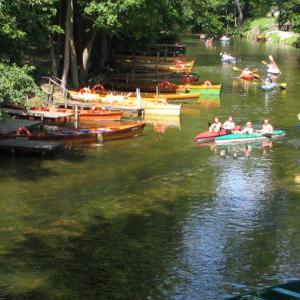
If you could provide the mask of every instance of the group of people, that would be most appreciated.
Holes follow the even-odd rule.
[[[223,129],[224,130],[229,134],[232,133],[250,134],[254,133],[254,129],[252,123],[253,122],[248,121],[245,126],[241,131],[237,130],[235,130],[235,123],[232,116],[229,116],[228,118],[223,124],[220,122],[218,117],[215,117],[214,121],[211,125],[210,123],[209,131],[212,132],[218,132]],[[273,127],[270,123],[269,119],[264,119],[264,122],[261,130],[257,130],[256,132],[259,132],[263,134],[272,134],[273,132]]]

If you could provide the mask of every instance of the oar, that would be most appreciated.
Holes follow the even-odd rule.
[[[243,70],[239,68],[234,66],[233,69],[235,71],[237,71],[242,72]]]
[[[287,83],[284,82],[282,83],[277,84],[278,87],[282,89],[287,89]]]
[[[281,74],[281,72],[273,57],[272,55],[269,55],[269,59],[276,67],[280,72]]]
[[[269,64],[267,62],[263,60],[264,61],[261,61],[262,64],[267,65]]]
[[[261,77],[257,74],[252,74],[255,79],[259,79]]]
[[[258,69],[255,69],[250,72],[254,73],[258,72]]]

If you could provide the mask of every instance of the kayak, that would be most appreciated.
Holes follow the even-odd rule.
[[[244,74],[240,75],[240,79],[241,78],[245,80],[251,81],[255,78],[254,77],[253,75],[245,75],[247,74],[243,75]]]
[[[231,63],[235,63],[237,60],[238,59],[230,55],[223,54],[221,58],[221,61],[224,62]]]
[[[213,132],[207,131],[201,133],[196,136],[195,137],[194,139],[196,143],[204,143],[208,142],[213,141],[218,137],[226,135],[228,135],[227,131],[223,129],[217,132]],[[235,126],[234,130],[239,130],[240,128],[240,126]]]
[[[276,138],[280,137],[285,136],[285,132],[281,130],[274,130],[271,136],[260,133],[246,134],[241,134],[241,133],[225,135],[225,136],[216,137],[215,142],[218,145],[230,144],[237,143],[245,143],[261,141],[265,141],[271,138]]]
[[[270,83],[268,84],[263,84],[261,85],[261,89],[265,91],[270,91],[274,89],[277,85],[274,83]]]
[[[276,300],[296,299],[300,299],[300,280],[296,281],[293,281],[282,284],[275,286],[274,286],[263,288],[258,289],[250,293],[227,298],[227,300],[248,300],[252,299],[263,300],[271,299]]]
[[[230,38],[225,36],[222,36],[220,39],[220,41],[225,42],[230,41]]]

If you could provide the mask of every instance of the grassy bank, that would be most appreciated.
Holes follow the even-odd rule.
[[[299,44],[300,40],[300,35],[296,33],[288,31],[282,31],[278,30],[278,26],[276,22],[275,18],[269,18],[265,17],[267,18],[262,18],[253,20],[249,20],[244,24],[242,32],[243,36],[249,39],[262,40],[275,43],[295,46]]]

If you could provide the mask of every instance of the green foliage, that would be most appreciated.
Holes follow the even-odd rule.
[[[25,104],[28,97],[32,96],[36,94],[42,93],[36,84],[30,74],[33,68],[29,66],[24,66],[21,68],[15,65],[16,64],[9,65],[5,63],[0,63],[0,102],[8,102],[20,103]]]

